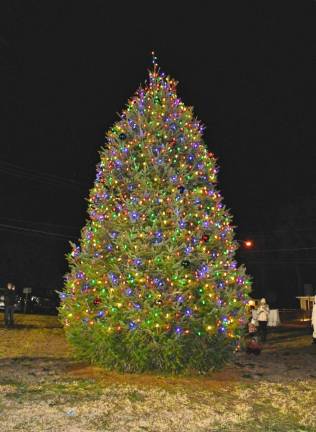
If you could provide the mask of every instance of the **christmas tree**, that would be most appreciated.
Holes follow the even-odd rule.
[[[230,216],[216,187],[218,169],[213,154],[209,153],[202,139],[203,126],[194,118],[192,108],[186,107],[176,94],[176,82],[159,70],[154,56],[154,67],[149,73],[149,79],[145,86],[140,88],[128,103],[119,120],[106,135],[106,146],[101,150],[95,183],[90,193],[88,210],[89,218],[83,229],[79,247],[73,244],[69,257],[70,271],[66,278],[66,289],[61,295],[60,313],[68,338],[82,357],[107,368],[128,371],[161,370],[175,372],[192,369],[205,371],[220,366],[236,348],[245,322],[245,307],[250,289],[250,281],[243,266],[238,267],[234,257],[237,248]]]

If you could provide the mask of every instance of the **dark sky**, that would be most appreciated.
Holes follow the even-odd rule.
[[[239,228],[239,235],[273,229],[277,212],[287,204],[312,195],[315,191],[316,135],[315,118],[316,36],[315,31],[316,3],[311,1],[238,2],[176,1],[170,2],[42,1],[3,0],[1,4],[0,67],[1,78],[0,183],[1,198],[0,229],[1,236],[0,285],[8,278],[16,278],[20,285],[31,284],[36,287],[57,285],[65,268],[64,255],[69,235],[76,237],[85,220],[86,198],[94,179],[99,150],[104,141],[104,133],[117,119],[117,114],[145,77],[151,62],[150,51],[155,48],[161,68],[179,81],[179,93],[185,103],[194,106],[196,115],[206,125],[205,142],[218,158],[220,167],[219,186]],[[49,236],[49,232],[58,233],[66,238]],[[30,229],[47,232],[41,234]]]

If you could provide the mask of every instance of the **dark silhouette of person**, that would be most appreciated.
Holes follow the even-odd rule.
[[[6,328],[13,327],[14,323],[14,318],[15,298],[15,286],[11,283],[9,282],[5,291],[4,296],[4,307],[5,305],[4,314],[5,324]]]

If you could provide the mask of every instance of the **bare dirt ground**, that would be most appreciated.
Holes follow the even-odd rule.
[[[225,367],[222,371],[202,376],[170,376],[143,374],[121,374],[102,370],[77,361],[64,338],[63,331],[55,316],[16,315],[17,321],[16,329],[7,330],[0,326],[0,432],[19,431],[93,432],[97,431],[134,432],[147,431],[192,432],[253,432],[257,431],[308,432],[316,431],[316,345],[312,345],[308,329],[301,326],[289,326],[272,331],[260,356],[248,355],[242,352],[237,354],[233,362]]]

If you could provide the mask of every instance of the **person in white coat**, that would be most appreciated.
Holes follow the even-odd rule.
[[[315,294],[313,305],[312,313],[312,317],[311,321],[313,329],[313,343],[316,343],[316,296]]]
[[[259,326],[259,332],[262,341],[265,341],[267,336],[267,327],[269,315],[269,307],[267,303],[266,302],[265,298],[261,298],[259,306],[257,310],[257,318]]]

